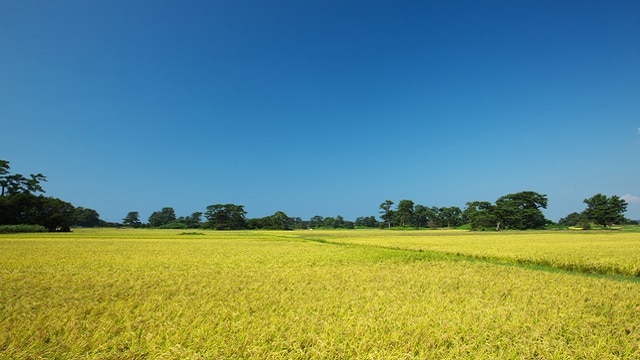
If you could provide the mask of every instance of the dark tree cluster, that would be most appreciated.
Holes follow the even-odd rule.
[[[243,205],[229,204],[216,204],[208,206],[204,215],[207,220],[207,227],[219,230],[237,230],[246,228],[246,212]]]
[[[383,221],[380,226],[389,228],[394,227],[433,228],[450,227],[458,227],[464,224],[465,220],[461,209],[457,207],[429,207],[418,204],[417,205],[411,200],[404,199],[399,201],[395,209],[393,208],[394,202],[389,199],[380,204],[380,217]]]
[[[143,227],[151,227],[169,229],[175,229],[198,228],[202,226],[202,222],[201,221],[203,213],[201,212],[195,212],[188,216],[184,217],[176,217],[175,210],[171,207],[164,207],[159,211],[155,211],[149,216],[147,225],[141,222],[139,212],[135,211],[129,212],[122,220],[122,225],[136,228]]]
[[[507,229],[521,230],[532,229],[541,229],[551,222],[544,217],[541,209],[547,209],[547,196],[533,191],[523,191],[518,193],[505,195],[501,197],[493,204],[486,201],[478,201],[468,202],[463,214],[472,230],[482,230],[492,228],[496,230]]]
[[[578,226],[584,228],[591,228],[591,223],[603,226],[605,228],[610,227],[615,224],[633,223],[624,217],[628,205],[625,200],[615,195],[609,197],[599,193],[583,201],[588,207],[581,213],[574,212],[559,220],[558,224],[565,226]]]
[[[478,230],[493,229],[497,230],[506,229],[524,230],[529,229],[540,229],[545,227],[549,222],[542,213],[541,209],[546,209],[547,205],[547,196],[531,191],[525,191],[503,196],[496,200],[494,204],[484,201],[467,202],[463,215],[472,230]]]
[[[296,217],[290,217],[282,211],[277,211],[272,215],[260,218],[247,219],[243,205],[229,204],[217,204],[208,206],[204,216],[207,221],[201,222],[202,213],[197,212],[188,217],[176,217],[173,208],[168,207],[153,213],[146,225],[141,223],[137,212],[131,212],[122,220],[125,225],[136,227],[145,226],[167,228],[205,228],[221,230],[260,229],[288,230],[295,229],[315,229],[390,228],[394,227],[415,228],[453,228],[467,225],[473,230],[516,230],[541,229],[553,223],[545,218],[541,210],[547,207],[547,196],[530,190],[502,196],[493,203],[486,201],[478,201],[468,202],[464,210],[457,207],[427,207],[406,199],[399,201],[396,207],[392,200],[387,200],[380,204],[380,222],[374,216],[358,217],[355,222],[345,220],[342,216],[324,217],[317,215],[306,221]],[[626,202],[615,195],[612,199],[599,194],[585,201],[589,207],[581,214],[575,213],[560,221],[560,225],[572,226],[579,222],[584,223],[594,222],[605,226],[626,221],[622,215],[626,209]]]
[[[277,211],[272,215],[264,217],[247,219],[243,205],[231,204],[216,204],[207,206],[205,213],[197,212],[187,217],[176,217],[174,209],[170,207],[166,207],[151,214],[146,225],[141,222],[137,211],[129,212],[123,220],[123,225],[134,227],[170,228],[174,229],[185,228],[198,228],[222,230],[259,229],[287,230],[315,228],[340,229],[355,229],[356,223],[346,220],[342,216],[330,217],[315,216],[306,222],[298,217],[289,217],[284,211]],[[374,217],[359,218],[361,227],[376,227],[378,223]],[[201,220],[203,214],[206,221]]]
[[[21,174],[11,174],[9,161],[0,160],[0,225],[39,225],[50,231],[70,231],[71,226],[83,226],[88,227],[109,225],[103,221],[99,219],[99,214],[94,210],[81,207],[75,207],[68,202],[52,197],[47,197],[41,194],[45,192],[41,183],[46,181],[46,177],[39,173],[26,177]]]
[[[540,209],[547,207],[547,196],[531,191],[525,191],[500,197],[495,203],[484,201],[478,201],[468,202],[464,211],[457,207],[429,207],[422,205],[416,205],[410,200],[401,200],[394,209],[394,202],[388,199],[380,205],[380,215],[385,227],[444,228],[458,227],[465,224],[469,224],[472,230],[497,229],[516,229],[520,230],[542,228],[548,223]]]
[[[299,229],[302,221],[300,218],[292,218],[282,211],[276,211],[275,213],[269,216],[264,217],[260,218],[248,219],[246,224],[248,229],[262,229],[285,230]]]

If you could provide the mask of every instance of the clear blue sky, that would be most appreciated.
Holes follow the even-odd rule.
[[[630,201],[627,217],[640,219],[640,3],[636,1],[242,1],[19,1],[0,1],[0,159],[10,160],[13,173],[45,173],[47,194],[98,211],[104,220],[119,221],[130,211],[139,211],[144,222],[152,212],[170,205],[180,217],[218,203],[244,204],[249,217],[262,217],[280,210],[300,218],[341,215],[350,221],[359,216],[378,215],[380,202],[407,199],[428,206],[460,206],[475,200],[493,201],[505,194],[527,190],[547,194],[550,203],[544,215],[555,221],[571,212],[584,210],[583,200],[597,193],[623,196]]]

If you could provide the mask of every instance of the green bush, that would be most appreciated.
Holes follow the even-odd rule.
[[[29,233],[42,232],[46,232],[47,230],[46,228],[40,225],[0,225],[0,233]]]
[[[456,228],[456,229],[461,230],[470,230],[468,231],[472,230],[471,225],[472,224],[466,224],[462,225]]]
[[[180,222],[173,222],[166,224],[159,227],[161,229],[186,229],[188,228],[187,224]]]
[[[545,225],[544,229],[547,230],[564,230],[568,229],[568,227],[563,225],[553,223],[549,223]]]

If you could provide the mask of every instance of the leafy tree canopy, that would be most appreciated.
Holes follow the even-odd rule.
[[[171,207],[164,207],[159,211],[153,212],[150,216],[148,220],[151,227],[160,227],[175,221],[176,217],[174,209]]]
[[[9,196],[21,193],[34,193],[39,192],[43,193],[45,192],[40,183],[42,182],[46,182],[46,177],[40,173],[36,174],[30,174],[29,179],[21,174],[10,174],[10,162],[6,160],[0,160],[0,196]]]
[[[246,228],[246,212],[243,205],[229,204],[216,204],[208,206],[204,215],[208,222],[208,227],[220,230],[233,230]]]
[[[102,224],[101,223],[98,212],[95,210],[81,207],[77,207],[74,211],[73,218],[74,216],[73,224],[74,226],[89,227],[96,227]]]
[[[524,191],[518,193],[505,195],[499,198],[495,204],[495,212],[497,219],[503,227],[520,230],[542,228],[546,225],[546,220],[540,209],[547,207],[547,196],[531,191]]]
[[[627,209],[627,202],[623,199],[615,195],[608,197],[599,193],[589,198],[584,200],[584,202],[587,206],[583,213],[588,220],[605,227],[626,222],[624,215]]]
[[[46,181],[46,177],[39,173],[26,177],[21,174],[11,174],[9,161],[0,160],[0,225],[40,225],[51,231],[69,231],[76,219],[74,206],[57,198],[41,196],[34,193],[45,193],[40,183]]]
[[[127,226],[131,226],[135,228],[140,227],[142,224],[139,218],[139,212],[135,211],[130,211],[123,219],[123,224]]]

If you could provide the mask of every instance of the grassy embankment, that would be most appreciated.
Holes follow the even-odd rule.
[[[31,358],[90,359],[151,358],[177,359],[262,358],[266,359],[317,358],[546,358],[614,359],[640,357],[640,283],[637,275],[640,250],[640,232],[475,233],[434,231],[368,231],[222,232],[204,231],[180,236],[181,230],[78,230],[69,234],[28,234],[0,235],[0,359]]]

